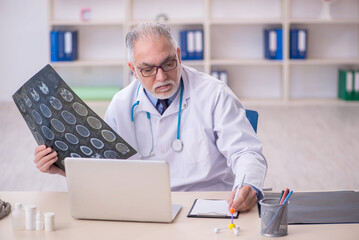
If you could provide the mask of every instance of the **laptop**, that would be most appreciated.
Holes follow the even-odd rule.
[[[109,220],[134,221],[147,222],[172,222],[180,210],[182,205],[172,205],[169,167],[167,162],[163,161],[135,160],[103,159],[83,158],[65,158],[65,165],[71,215],[75,218],[80,219]]]

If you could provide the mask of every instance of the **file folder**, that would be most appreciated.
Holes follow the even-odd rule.
[[[185,31],[180,31],[180,40],[181,56],[182,60],[203,60],[204,56],[204,47],[203,30],[183,30]]]
[[[354,72],[350,70],[345,70],[341,69],[339,70],[338,89],[338,96],[340,99],[347,100],[354,100]]]
[[[219,75],[219,79],[223,81],[227,86],[228,84],[228,73],[225,71],[221,71]]]
[[[265,29],[264,32],[264,42],[265,58],[267,59],[282,60],[282,48],[283,50],[282,43],[283,43],[282,38],[282,29]]]
[[[217,79],[219,79],[219,72],[217,71],[212,71],[211,74],[211,76]]]
[[[213,77],[222,81],[227,85],[228,85],[228,75],[227,71],[212,71],[211,73],[211,77],[212,75]]]
[[[290,59],[306,59],[307,49],[307,30],[305,29],[291,29],[290,32]]]
[[[335,191],[331,192],[298,192],[292,194],[288,208],[288,224],[317,224],[340,223],[359,223],[359,192],[351,191]],[[280,198],[280,193],[265,193],[265,198]]]
[[[203,32],[202,30],[199,30],[195,31],[195,59],[198,60],[203,60],[203,42]]]
[[[51,62],[57,62],[59,60],[58,57],[58,32],[56,31],[51,31],[50,34],[50,48]]]
[[[59,31],[58,34],[58,61],[63,61],[65,57],[65,41],[64,34],[66,34],[62,31]]]
[[[357,71],[354,71],[354,87],[353,100],[354,100],[358,101],[359,99],[359,70],[355,70]]]
[[[187,31],[187,48],[188,56],[188,60],[193,60],[195,57],[195,35],[193,31]]]
[[[72,61],[77,59],[77,31],[66,31],[64,34],[64,61]]]
[[[189,58],[187,48],[187,31],[180,31],[180,43],[181,55],[181,59],[184,60],[188,60]]]
[[[54,31],[54,30],[50,32],[50,44],[51,60],[52,62],[61,61],[73,61],[78,59],[78,35],[77,31]]]

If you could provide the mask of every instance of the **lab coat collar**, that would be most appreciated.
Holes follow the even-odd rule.
[[[138,110],[139,111],[146,111],[150,113],[152,115],[160,116],[162,118],[174,114],[178,114],[180,97],[180,91],[177,95],[171,104],[163,114],[162,116],[153,105],[147,96],[144,91],[143,85],[141,84],[136,101],[139,101]],[[188,100],[190,96],[190,92],[188,78],[185,68],[181,65],[181,75],[183,82],[184,87],[182,103],[181,111],[183,111],[188,105]]]
[[[159,115],[160,117],[160,113],[157,110],[153,105],[147,96],[144,91],[143,85],[141,84],[139,89],[138,94],[136,98],[136,102],[139,101],[138,110],[139,111],[144,111],[148,112],[152,115]],[[136,92],[138,88],[137,86],[136,90]],[[140,84],[139,80],[137,80],[139,83]]]

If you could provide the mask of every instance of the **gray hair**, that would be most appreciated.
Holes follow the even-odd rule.
[[[166,37],[173,46],[174,50],[178,47],[178,43],[177,42],[173,37],[168,26],[158,23],[150,23],[146,22],[148,23],[141,23],[136,27],[129,32],[128,33],[126,37],[126,45],[128,49],[128,57],[129,61],[133,62],[133,58],[134,46],[137,41],[141,39],[145,39],[147,40],[155,38],[159,38],[163,36]]]

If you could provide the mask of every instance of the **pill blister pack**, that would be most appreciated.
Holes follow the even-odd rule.
[[[20,112],[26,122],[38,145],[44,144],[51,147],[58,152],[58,159],[54,165],[65,171],[64,164],[64,158],[69,157],[103,158],[114,159],[126,159],[135,154],[137,152],[113,130],[75,94],[50,65],[46,66],[25,83],[12,97]]]

